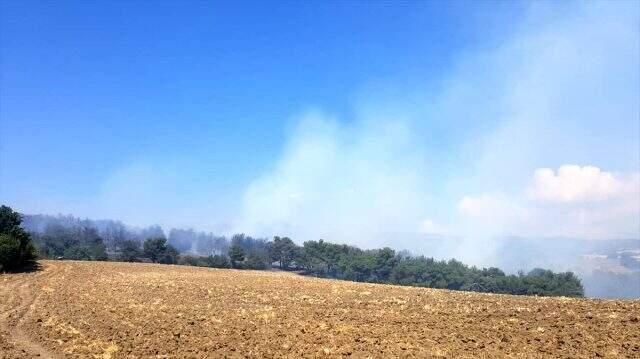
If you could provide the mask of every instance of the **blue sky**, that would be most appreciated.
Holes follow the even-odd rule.
[[[92,194],[109,173],[134,160],[184,156],[210,164],[197,170],[207,173],[203,179],[224,191],[236,190],[271,164],[279,153],[290,117],[309,107],[323,107],[348,115],[355,94],[368,83],[384,79],[401,82],[438,81],[440,68],[450,66],[455,51],[471,46],[483,17],[505,22],[508,16],[520,13],[519,7],[505,8],[505,19],[490,15],[487,8],[465,9],[467,5],[418,3],[395,7],[382,4],[330,3],[323,5],[247,3],[234,7],[196,2],[166,2],[150,6],[145,2],[91,4],[84,2],[5,2],[2,6],[2,132],[19,136],[3,136],[2,164],[10,172],[21,172],[21,178],[3,175],[3,193],[15,200],[30,196],[81,197]]]
[[[460,236],[469,233],[614,237],[639,235],[634,198],[639,167],[638,132],[638,4],[632,3],[422,2],[227,2],[4,2],[0,3],[0,200],[24,212],[67,213],[92,217],[115,217],[136,225],[192,226],[215,231],[239,230],[262,235],[288,232],[304,239],[318,235],[363,245],[386,243],[387,233],[423,231]],[[587,200],[557,209],[570,218],[601,216],[594,208],[631,208],[624,223],[606,220],[596,228],[585,228],[585,219],[544,234],[529,229],[550,223],[540,218],[540,205],[525,194],[548,190],[563,198],[562,180],[575,184],[584,180]],[[477,221],[465,217],[465,205],[499,206],[488,212],[510,214],[490,221],[502,224],[497,228],[478,228]],[[536,169],[553,168],[551,183],[537,183]],[[366,234],[373,242],[352,238],[372,220],[380,224]],[[560,169],[564,166],[578,166],[569,180],[561,178]],[[528,222],[509,217],[522,209]],[[626,188],[603,194],[602,186]]]

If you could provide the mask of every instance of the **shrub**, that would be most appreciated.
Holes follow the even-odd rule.
[[[248,269],[262,270],[267,268],[267,264],[265,261],[265,259],[254,253],[250,253],[247,257],[245,262],[244,263],[244,267]]]
[[[229,260],[226,256],[220,255],[212,255],[214,256],[209,256],[207,259],[207,264],[209,267],[218,268],[230,268],[231,266]]]

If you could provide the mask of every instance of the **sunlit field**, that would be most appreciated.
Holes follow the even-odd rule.
[[[164,265],[62,261],[43,261],[43,270],[32,273],[1,275],[0,280],[1,332],[0,349],[4,358],[33,357],[37,354],[46,357],[89,357],[118,358],[153,357],[355,357],[490,357],[510,355],[521,357],[549,356],[570,357],[636,357],[640,355],[640,301],[615,301],[499,295],[361,283],[304,277],[288,272],[266,271],[245,271]]]

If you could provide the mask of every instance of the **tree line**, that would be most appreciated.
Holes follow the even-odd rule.
[[[21,227],[18,214],[4,205],[0,213],[13,219],[12,236],[32,239],[33,256],[37,252],[41,258],[165,263],[217,268],[228,268],[261,270],[276,267],[282,270],[294,270],[306,275],[362,282],[381,283],[504,294],[583,297],[584,291],[580,279],[571,272],[557,273],[549,270],[535,269],[527,273],[508,275],[498,268],[478,268],[466,265],[454,259],[438,260],[422,256],[415,256],[388,248],[366,250],[343,244],[336,244],[321,240],[304,242],[302,247],[289,238],[277,236],[270,240],[237,234],[229,238],[208,233],[177,229],[170,230],[167,239],[159,226],[134,230],[114,221],[97,222],[69,217],[36,216],[27,217],[27,223]],[[0,261],[4,261],[2,254],[5,238],[3,233],[0,237]],[[12,269],[5,265],[5,270]]]

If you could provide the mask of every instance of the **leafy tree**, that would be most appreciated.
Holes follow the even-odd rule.
[[[145,256],[155,263],[170,264],[175,264],[178,262],[179,252],[176,248],[171,245],[167,245],[167,239],[163,237],[157,237],[153,238],[149,238],[143,242],[143,252]]]
[[[167,245],[164,251],[160,257],[159,258],[158,262],[164,264],[175,264],[178,262],[179,252],[176,248],[171,245]]]
[[[118,258],[119,260],[127,262],[137,262],[139,257],[141,257],[142,253],[139,242],[135,240],[125,240],[120,243],[120,252]]]
[[[234,244],[229,248],[229,252],[228,254],[230,259],[231,265],[233,268],[237,268],[239,262],[243,262],[245,258],[245,253],[243,249],[240,245],[236,244]]]
[[[382,249],[375,252],[375,259],[374,276],[377,281],[384,282],[388,280],[391,273],[397,262],[397,258],[394,250],[390,248],[386,247]]]
[[[248,269],[262,270],[267,268],[267,265],[263,257],[260,256],[256,253],[251,252],[247,257],[245,263],[244,261],[244,266]]]
[[[281,269],[288,268],[294,260],[298,249],[294,242],[290,238],[286,237],[281,238],[275,235],[273,242],[269,245],[269,252],[270,260],[278,262]]]
[[[0,271],[9,271],[18,270],[33,265],[36,257],[36,252],[34,247],[31,242],[31,236],[20,227],[21,221],[21,217],[19,213],[13,211],[10,207],[2,205],[0,208]]]
[[[108,260],[108,255],[106,249],[106,245],[103,243],[97,243],[99,244],[95,244],[88,247],[90,255],[92,260],[100,261],[104,261]]]
[[[66,259],[77,260],[92,260],[91,253],[88,247],[84,246],[73,246],[65,249],[62,256]]]
[[[155,263],[159,261],[164,256],[167,249],[167,243],[166,245],[167,240],[163,237],[157,237],[153,238],[149,238],[144,241],[143,246],[143,252],[145,256]]]
[[[20,267],[20,244],[18,240],[14,237],[7,234],[0,234],[0,272],[6,270],[12,270],[16,269]]]
[[[107,260],[107,256],[106,247],[96,228],[80,226],[65,227],[60,224],[47,225],[43,235],[35,235],[35,242],[39,249],[42,256],[52,258],[62,257],[66,259],[83,260]]]

